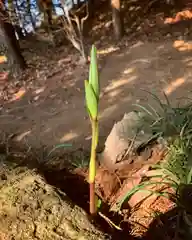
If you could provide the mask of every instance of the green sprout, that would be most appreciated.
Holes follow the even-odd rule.
[[[87,111],[89,115],[91,123],[92,129],[92,136],[91,153],[89,167],[89,175],[90,197],[90,214],[92,215],[96,214],[97,210],[97,206],[95,190],[95,186],[96,166],[96,150],[98,142],[98,115],[99,93],[99,78],[98,74],[97,57],[97,51],[95,46],[93,44],[91,51],[91,58],[89,74],[89,81],[85,79],[85,95]]]

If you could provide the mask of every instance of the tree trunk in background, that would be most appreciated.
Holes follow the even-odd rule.
[[[0,25],[0,31],[2,38],[6,39],[5,40],[5,44],[7,47],[10,54],[10,56],[12,59],[13,64],[17,66],[15,67],[18,69],[23,69],[26,67],[26,63],[23,56],[22,57],[20,46],[15,34],[15,30],[13,26],[9,21],[5,12],[1,10]],[[4,20],[5,19],[7,20]]]
[[[116,40],[120,40],[122,38],[123,34],[123,20],[121,14],[121,5],[120,0],[111,0],[112,14],[112,19],[113,23],[114,33]]]
[[[94,10],[95,12],[94,5],[94,0],[88,0],[88,7],[89,15],[89,19],[94,17]]]

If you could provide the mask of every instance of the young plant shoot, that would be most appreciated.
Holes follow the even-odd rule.
[[[89,167],[89,175],[90,197],[90,213],[91,215],[95,215],[97,211],[97,206],[95,190],[95,186],[96,166],[96,150],[98,142],[98,115],[99,93],[99,78],[98,74],[97,57],[97,51],[95,46],[93,44],[91,51],[91,57],[89,75],[89,81],[85,79],[85,95],[87,111],[89,115],[91,123],[92,129],[92,136],[91,153]]]

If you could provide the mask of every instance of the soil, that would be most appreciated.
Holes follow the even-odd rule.
[[[101,206],[98,210],[98,216],[95,220],[102,228],[105,232],[109,233],[112,239],[133,239],[137,240],[164,239],[171,240],[190,239],[188,232],[189,231],[183,223],[183,221],[180,209],[176,207],[174,202],[170,199],[161,196],[151,195],[147,192],[136,192],[129,200],[125,200],[120,208],[116,205],[125,195],[129,191],[142,182],[144,176],[150,176],[150,167],[162,161],[166,155],[166,151],[159,148],[157,145],[150,146],[152,155],[144,161],[139,155],[132,164],[127,164],[128,160],[115,171],[112,171],[104,166],[100,165],[97,170],[96,181],[96,194],[101,200]],[[89,189],[87,181],[88,179],[88,168],[78,168],[71,170],[70,174],[66,169],[59,170],[54,168],[44,171],[45,179],[53,185],[66,192],[71,199],[87,212],[89,211]],[[154,186],[146,187],[145,190],[150,190],[155,191],[166,190],[166,192],[173,193],[173,190],[165,184],[160,183],[165,180],[159,177],[159,179],[155,178],[156,185]],[[188,202],[189,207],[189,192],[187,189],[185,198]],[[78,185],[78,189],[75,190],[70,187]],[[77,201],[77,195],[81,197]]]
[[[0,200],[0,239],[5,240],[16,239],[20,240],[37,239],[56,239],[60,240],[64,239],[68,240],[77,239],[83,239],[87,240],[96,239],[110,239],[108,235],[103,233],[91,224],[90,220],[84,211],[76,205],[72,203],[65,193],[48,184],[45,180],[42,175],[38,174],[37,169],[30,170],[30,168],[19,166],[15,163],[14,164],[7,161],[1,161],[1,169],[0,174],[1,180],[0,187],[1,191]]]
[[[0,102],[1,106],[0,135],[5,145],[1,155],[14,162],[12,157],[13,151],[10,147],[14,143],[16,149],[24,147],[26,157],[22,163],[28,167],[13,165],[2,160],[1,174],[0,215],[0,239],[105,239],[102,233],[90,223],[83,210],[88,211],[89,191],[87,181],[87,170],[83,161],[88,157],[83,153],[89,150],[91,137],[89,120],[85,109],[84,92],[84,81],[88,75],[88,65],[84,65],[81,58],[69,44],[55,47],[42,33],[37,39],[31,38],[20,42],[29,67],[21,77],[5,80],[0,84],[1,90]],[[93,36],[87,40],[86,47],[89,49],[94,38],[98,51],[101,85],[100,112],[100,149],[104,144],[105,140],[114,123],[122,118],[125,113],[136,108],[132,104],[152,105],[155,109],[157,104],[149,92],[164,100],[163,91],[174,105],[189,103],[191,96],[191,52],[192,48],[191,35],[191,11],[177,15],[170,10],[165,13],[155,7],[151,9],[140,7],[140,18],[135,12],[133,19],[127,18],[126,36],[119,43],[115,43],[110,35],[111,29],[110,14],[97,15],[92,25],[98,27],[97,31],[93,28],[91,32]],[[107,233],[115,239],[126,239],[146,237],[146,239],[180,239],[176,230],[178,226],[178,213],[171,201],[160,198],[152,198],[137,209],[133,208],[139,200],[146,196],[140,195],[126,202],[124,207],[114,213],[110,211],[116,201],[128,190],[142,181],[143,172],[147,173],[151,164],[162,160],[165,153],[159,150],[157,145],[152,145],[151,149],[153,154],[145,162],[141,156],[137,156],[133,163],[123,164],[113,172],[100,165],[97,172],[96,185],[97,194],[102,200],[102,213],[96,223]],[[66,143],[73,144],[68,148],[64,148],[64,154],[60,157],[53,158],[45,154],[55,145]],[[66,161],[73,163],[75,159],[79,165],[81,160],[83,165],[74,170],[66,170]],[[33,157],[33,163],[37,164],[38,173],[27,165],[31,153]],[[120,226],[124,231],[116,230]],[[94,25],[95,21],[103,24]],[[155,211],[158,217],[152,215]],[[68,197],[75,203],[72,204]],[[81,216],[84,220],[80,223]]]
[[[91,139],[90,134],[91,129],[85,107],[84,94],[84,81],[88,76],[88,65],[83,65],[78,53],[69,45],[57,47],[53,47],[48,39],[37,36],[35,41],[32,37],[21,43],[22,47],[29,66],[29,68],[22,78],[1,83],[1,113],[0,130],[4,133],[11,137],[21,145],[30,146],[34,148],[51,147],[60,143],[69,143],[74,144],[70,150],[82,149],[89,149]],[[167,19],[165,16],[155,21],[157,12],[153,12],[148,17],[146,26],[140,25],[140,30],[125,36],[120,43],[114,44],[111,40],[110,36],[99,41],[94,34],[95,42],[98,49],[100,68],[101,89],[100,108],[100,145],[102,146],[106,138],[114,123],[122,118],[125,112],[130,112],[134,107],[131,105],[137,103],[155,105],[153,98],[147,91],[157,95],[160,99],[164,99],[162,91],[166,93],[173,105],[183,102],[188,102],[191,96],[191,48],[190,23],[186,22],[173,23],[172,25],[161,23]],[[101,28],[101,32],[110,30],[110,26],[105,28]],[[170,13],[169,18],[176,16]],[[88,37],[87,46],[90,46]],[[127,23],[127,27],[131,25]]]
[[[103,240],[114,239],[135,239],[129,234],[130,230],[128,223],[123,227],[124,231],[120,231],[112,227],[107,220],[99,215],[94,219],[88,214],[89,208],[89,186],[83,173],[82,169],[69,170],[65,168],[61,169],[50,166],[43,166],[35,163],[35,160],[25,154],[17,152],[8,156],[1,152],[0,174],[1,182],[0,186],[1,190],[0,199],[0,239],[24,239],[80,239],[99,239]],[[102,209],[103,214],[118,224],[122,219],[121,215],[109,213],[109,207],[103,201],[104,205]]]
[[[183,237],[179,231],[184,227],[178,224],[179,214],[172,201],[162,197],[150,196],[139,192],[133,195],[130,200],[125,201],[119,210],[116,205],[122,198],[126,192],[130,190],[141,182],[143,178],[149,174],[150,166],[163,160],[167,152],[156,144],[147,146],[151,151],[151,155],[144,161],[142,156],[136,156],[134,162],[130,163],[129,158],[115,171],[108,170],[103,165],[98,166],[96,180],[96,194],[101,200],[101,206],[97,217],[93,219],[86,214],[89,210],[89,186],[87,182],[88,176],[88,169],[84,167],[74,168],[69,169],[53,161],[49,163],[39,165],[31,156],[24,152],[15,151],[17,148],[12,147],[8,155],[5,152],[5,146],[1,146],[1,159],[0,172],[1,182],[0,186],[1,190],[0,199],[0,239],[89,239],[134,239],[132,240],[142,239],[165,238],[171,240],[188,239]],[[157,185],[153,188],[148,188],[155,190],[161,189],[156,178]],[[182,196],[188,195],[188,191]],[[163,181],[160,177],[159,182]]]

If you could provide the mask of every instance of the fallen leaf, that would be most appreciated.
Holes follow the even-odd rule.
[[[16,94],[15,92],[13,99],[11,100],[18,100],[19,99],[25,94],[26,90],[24,89],[20,89]]]

